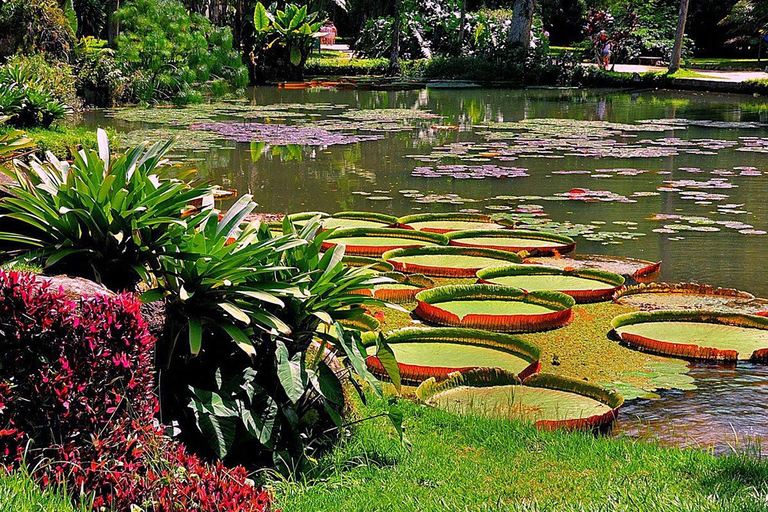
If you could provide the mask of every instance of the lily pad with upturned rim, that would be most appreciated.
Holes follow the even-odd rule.
[[[506,227],[493,221],[490,216],[482,214],[462,213],[457,213],[428,213],[411,215],[399,218],[398,222],[402,227],[414,229],[420,231],[439,233],[443,234],[451,232],[472,229],[483,229],[487,230],[498,229],[506,229]]]
[[[515,253],[499,250],[444,246],[434,247],[405,248],[386,252],[382,255],[382,259],[392,264],[396,270],[406,273],[415,273],[438,277],[467,278],[475,277],[477,271],[483,268],[521,262],[521,258]]]
[[[545,290],[558,291],[573,297],[577,303],[584,303],[597,302],[610,299],[613,295],[624,283],[624,278],[620,275],[602,271],[589,269],[563,269],[538,265],[512,265],[483,269],[476,273],[480,283],[517,287],[530,292]]]
[[[746,360],[763,363],[768,362],[768,317],[711,311],[662,311],[628,313],[614,318],[612,322],[613,330],[620,339],[632,347],[663,355],[693,360],[704,360],[728,362],[733,363]]]
[[[544,291],[528,293],[518,288],[494,285],[477,284],[473,285],[452,285],[433,288],[416,294],[417,306],[414,312],[419,318],[429,322],[441,325],[484,329],[497,332],[533,332],[554,329],[568,324],[572,318],[572,307],[576,304],[572,297],[558,292]]]
[[[461,414],[475,414],[489,417],[532,422],[539,428],[548,429],[588,430],[608,426],[614,421],[623,402],[623,397],[600,386],[585,381],[557,375],[537,373],[521,382],[514,374],[498,369],[481,368],[451,374],[446,380],[439,382],[434,379],[428,379],[417,388],[417,396],[428,405]]]
[[[537,345],[508,334],[494,333],[477,329],[449,328],[410,327],[389,332],[384,335],[398,362],[401,378],[408,382],[419,383],[429,378],[444,379],[453,372],[488,366],[500,368],[513,373],[521,378],[525,378],[539,371],[541,350]],[[368,351],[369,355],[367,362],[370,370],[382,377],[386,374],[381,363],[375,356],[375,346],[370,345]]]
[[[635,282],[650,282],[656,277],[660,270],[662,262],[654,262],[633,258],[591,254],[575,254],[561,257],[557,256],[553,257],[537,256],[527,257],[523,263],[539,264],[561,268],[594,269],[615,273]]]
[[[358,256],[380,256],[386,252],[401,248],[418,248],[429,245],[445,245],[447,241],[444,236],[433,233],[424,233],[412,230],[389,228],[352,228],[348,229],[337,229],[322,243],[323,250],[328,250],[338,245],[346,245],[346,254]]]
[[[768,299],[757,298],[748,292],[693,283],[676,283],[672,284],[659,282],[625,287],[618,289],[613,298],[615,302],[638,308],[645,311],[662,310],[701,310],[748,314],[757,314],[768,311]]]
[[[546,255],[557,253],[561,254],[573,251],[575,247],[575,241],[569,237],[548,232],[505,229],[495,229],[493,230],[470,230],[453,232],[446,234],[450,245],[481,248],[489,248],[516,252],[525,251],[531,253]]]
[[[345,211],[347,212],[339,212],[327,217],[322,220],[322,228],[327,229],[371,228],[384,228],[392,226],[397,223],[397,218],[390,215],[368,212]]]
[[[353,293],[368,295],[380,300],[393,303],[401,303],[410,302],[414,300],[416,294],[425,289],[433,287],[435,284],[434,280],[422,275],[408,275],[397,272],[387,272],[379,274],[382,277],[393,279],[393,283],[376,284],[371,289],[357,290]]]

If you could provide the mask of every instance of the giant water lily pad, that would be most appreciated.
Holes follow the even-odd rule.
[[[349,212],[340,212],[327,217],[322,220],[322,225],[324,229],[349,228],[382,228],[391,226],[397,223],[397,218],[392,216],[377,213],[348,211]]]
[[[409,248],[385,252],[381,258],[390,263],[400,272],[421,274],[440,277],[474,277],[477,271],[483,268],[502,265],[509,263],[520,263],[522,259],[515,253],[490,249],[480,249],[449,246],[445,247],[431,247]]]
[[[480,270],[477,275],[480,282],[520,288],[529,291],[551,290],[561,292],[571,296],[579,303],[594,302],[610,299],[613,295],[623,284],[625,280],[622,276],[602,271],[587,269],[580,270],[572,269],[563,269],[538,265],[513,265]]]
[[[526,258],[524,263],[539,264],[562,268],[589,269],[600,270],[613,273],[638,282],[648,282],[653,280],[660,270],[661,262],[654,262],[633,258],[591,254],[578,254],[565,257],[556,256],[552,257],[535,256]]]
[[[450,245],[467,247],[490,248],[515,252],[525,251],[531,253],[541,254],[566,253],[572,251],[575,247],[574,240],[566,236],[539,231],[511,230],[495,230],[473,230],[453,232],[446,235]]]
[[[650,283],[627,287],[618,291],[613,298],[618,303],[628,305],[645,311],[678,309],[683,310],[708,310],[735,313],[755,314],[768,311],[768,300],[757,298],[748,292],[692,283]]]
[[[477,284],[444,286],[422,291],[416,295],[417,306],[414,312],[419,318],[439,325],[456,326],[485,329],[498,332],[532,332],[551,329],[567,325],[572,317],[571,309],[575,303],[573,298],[558,292],[544,291],[528,293],[518,288],[494,285]]]
[[[448,379],[440,383],[432,379],[425,381],[417,391],[417,395],[429,405],[448,411],[464,415],[469,414],[535,423],[540,428],[592,429],[609,425],[615,418],[623,402],[622,397],[597,385],[578,380],[550,374],[536,374],[524,380],[522,384],[511,373],[494,369],[482,368],[452,374]]]
[[[381,228],[351,228],[335,230],[323,243],[323,250],[327,250],[338,245],[345,245],[347,254],[363,256],[380,256],[386,252],[401,248],[419,248],[430,245],[443,245],[448,242],[442,235],[431,233],[424,233],[412,230]]]
[[[492,221],[490,216],[481,214],[461,213],[429,213],[425,214],[419,214],[401,217],[398,222],[402,225],[417,230],[429,232],[443,233],[471,229],[483,229],[487,230],[502,229],[506,227]]]
[[[709,360],[733,362],[740,360],[751,360],[761,362],[768,360],[768,318],[756,316],[715,312],[663,311],[630,313],[615,318],[612,323],[615,332],[621,340],[633,347],[661,354],[695,360]]]
[[[357,293],[372,296],[378,299],[393,303],[403,303],[413,301],[417,293],[425,289],[433,287],[435,283],[432,279],[422,275],[408,275],[397,272],[387,272],[380,274],[380,276],[392,280],[392,282],[388,283],[375,284],[371,289],[355,291]]]
[[[537,372],[540,367],[540,350],[538,346],[514,336],[475,329],[449,328],[419,328],[403,328],[387,333],[384,337],[394,353],[400,369],[401,378],[409,382],[421,382],[431,377],[441,380],[447,377],[451,372],[481,367],[497,367],[524,378]],[[375,356],[377,347],[371,345],[368,349],[368,365],[374,373],[384,375],[384,368]]]

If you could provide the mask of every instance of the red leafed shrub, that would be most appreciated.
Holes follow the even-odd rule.
[[[157,410],[157,401],[153,393],[152,350],[154,342],[139,312],[140,302],[131,295],[85,298],[76,303],[32,276],[13,272],[0,272],[0,463],[13,466],[25,459],[43,485],[64,482],[73,493],[94,493],[94,509],[128,510],[134,504],[148,511],[194,510],[207,511],[229,510],[238,512],[269,510],[270,494],[250,484],[244,468],[227,469],[220,464],[212,466],[185,452],[181,446],[163,435],[153,418]]]

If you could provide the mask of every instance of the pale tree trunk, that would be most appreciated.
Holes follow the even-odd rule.
[[[689,0],[681,0],[679,11],[678,22],[676,32],[675,41],[670,61],[669,69],[669,73],[675,73],[680,67],[685,29],[689,4]]]
[[[513,7],[513,15],[510,26],[509,39],[512,44],[519,44],[527,49],[530,45],[531,39],[531,31],[535,6],[535,0],[514,0]]]
[[[115,38],[119,35],[119,28],[117,20],[115,19],[115,15],[116,11],[120,8],[120,0],[109,0],[108,5],[107,23],[108,23],[107,31],[108,35],[108,42],[111,47],[114,43]]]
[[[402,0],[396,0],[395,21],[392,48],[390,56],[390,74],[395,75],[399,75],[401,71],[399,63],[400,39],[401,26],[402,22]]]
[[[466,19],[466,0],[463,0],[461,5],[460,18],[459,42],[458,55],[460,57],[463,53],[463,43],[465,31]]]

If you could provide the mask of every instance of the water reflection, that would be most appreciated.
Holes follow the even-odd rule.
[[[764,453],[768,453],[768,435],[768,367],[748,364],[730,367],[697,364],[691,366],[690,375],[695,378],[696,390],[688,391],[670,390],[661,392],[661,398],[656,400],[636,400],[626,403],[613,432],[634,437],[650,437],[678,445],[712,448],[716,453],[724,453],[736,449],[759,449]]]

